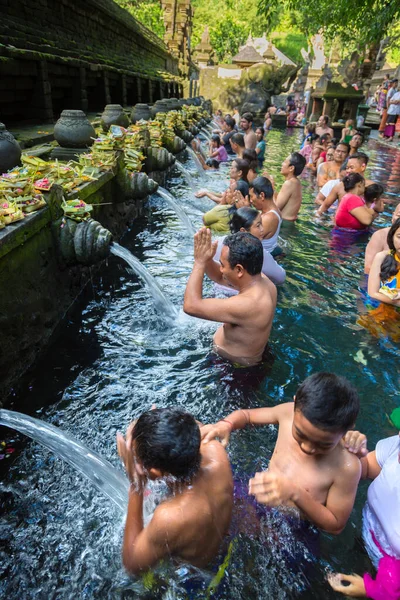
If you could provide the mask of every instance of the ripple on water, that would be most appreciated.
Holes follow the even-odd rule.
[[[196,320],[180,313],[173,328],[159,319],[145,287],[119,259],[111,257],[99,276],[95,276],[91,295],[67,322],[58,341],[54,343],[15,399],[15,405],[65,429],[118,466],[114,435],[153,403],[160,407],[179,404],[207,423],[240,406],[263,406],[290,400],[304,377],[321,369],[344,374],[358,387],[362,400],[362,412],[357,424],[374,442],[391,433],[386,416],[398,403],[399,376],[397,366],[399,346],[388,338],[376,339],[357,324],[358,310],[364,310],[361,292],[365,238],[349,244],[331,237],[331,217],[318,220],[314,217],[315,186],[309,177],[302,177],[304,203],[298,224],[283,228],[281,235],[287,242],[286,254],[281,260],[289,278],[279,292],[279,301],[271,342],[274,359],[262,384],[238,377],[228,366],[209,357],[210,341],[217,324]],[[192,584],[196,578],[184,569],[157,573],[153,591],[144,592],[141,582],[128,579],[121,569],[120,554],[123,522],[110,502],[96,493],[79,475],[36,443],[25,443],[16,436],[17,458],[7,470],[0,489],[3,512],[0,527],[2,543],[0,589],[3,597],[32,599],[97,598],[187,598],[187,578]],[[335,598],[324,581],[326,569],[362,572],[369,566],[356,538],[360,531],[360,514],[366,488],[362,487],[348,526],[338,539],[323,535],[317,559],[299,542],[293,549],[293,536],[287,522],[274,513],[268,514],[260,527],[239,532],[226,578],[216,597],[231,600],[246,598],[303,599]],[[160,199],[151,198],[145,215],[121,242],[142,261],[174,305],[181,308],[186,282],[193,260],[192,242],[186,238],[181,222]],[[276,428],[269,427],[234,435],[229,451],[234,470],[244,480],[267,466],[276,440]],[[383,183],[387,200],[392,201],[399,195],[400,152],[371,141],[369,176]],[[265,166],[281,184],[280,165],[289,153],[299,145],[299,134],[268,133]],[[201,213],[214,205],[209,199],[196,199],[175,172],[167,186],[198,226],[201,222]],[[220,173],[206,173],[207,185],[220,192],[226,184],[229,173],[225,167]],[[390,203],[377,225],[385,226],[393,209]],[[211,577],[200,573],[196,577],[207,587]],[[286,555],[299,549],[296,565]],[[195,177],[195,164],[190,160],[186,165]],[[204,590],[190,597],[205,598]],[[206,284],[207,293],[212,293],[211,283]]]

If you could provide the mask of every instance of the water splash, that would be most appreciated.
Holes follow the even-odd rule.
[[[172,208],[182,222],[185,226],[189,236],[193,236],[195,232],[195,229],[192,224],[187,214],[172,195],[163,187],[158,187],[157,194],[163,198]]]
[[[165,316],[174,321],[178,315],[178,311],[169,299],[164,294],[158,283],[141,262],[127,249],[114,242],[110,245],[110,252],[126,261],[127,263],[132,269],[146,284],[154,301],[154,305],[161,315]]]
[[[187,150],[189,154],[193,160],[197,168],[197,173],[201,178],[204,174],[204,169],[198,157],[195,152],[192,148],[188,147]]]
[[[119,471],[97,453],[89,449],[77,439],[54,426],[24,414],[0,408],[0,424],[20,432],[38,442],[56,454],[90,480],[93,485],[103,494],[112,500],[122,513],[126,512],[128,493],[128,481],[125,475]]]
[[[193,192],[196,187],[197,187],[190,172],[187,170],[179,160],[175,161],[175,165],[182,174],[186,180],[187,183]]]

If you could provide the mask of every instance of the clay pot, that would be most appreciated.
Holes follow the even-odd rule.
[[[15,139],[10,132],[7,131],[5,125],[2,123],[0,123],[0,174],[9,170],[19,165],[21,156],[21,149],[18,143]]]
[[[103,131],[107,132],[111,125],[118,125],[122,127],[128,127],[130,123],[129,118],[125,113],[121,105],[117,104],[110,104],[106,105],[103,113],[101,117],[101,124]]]
[[[70,148],[83,148],[92,145],[95,137],[96,137],[95,130],[87,118],[84,112],[80,110],[64,110],[54,127],[54,137],[60,146]]]
[[[135,123],[140,120],[144,120],[147,121],[151,119],[151,112],[150,108],[148,104],[138,103],[133,108],[131,114],[131,119],[132,123]]]

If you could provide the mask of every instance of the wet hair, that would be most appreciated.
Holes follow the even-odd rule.
[[[249,163],[249,171],[251,170],[255,172],[257,172],[257,170],[259,166],[259,164],[257,160],[254,160]]]
[[[364,196],[364,198],[367,203],[371,203],[375,201],[377,199],[381,197],[384,192],[384,189],[382,185],[374,183],[369,185],[365,187]]]
[[[381,265],[380,276],[381,281],[385,282],[392,277],[398,273],[400,267],[398,261],[396,261],[395,256],[396,250],[394,245],[393,238],[396,232],[400,227],[400,218],[398,218],[392,225],[388,233],[387,238],[387,243],[389,247],[390,252],[384,259]]]
[[[335,149],[339,147],[340,146],[345,146],[347,149],[348,154],[350,152],[350,148],[349,144],[345,143],[347,142],[340,141],[336,144]]]
[[[307,135],[307,141],[311,143],[315,142],[315,141],[319,140],[320,136],[315,133],[314,133]]]
[[[263,266],[263,248],[260,240],[247,232],[238,232],[227,236],[226,236],[223,242],[223,245],[229,247],[228,262],[232,270],[239,263],[250,275],[254,276],[260,274]]]
[[[321,142],[328,141],[329,141],[330,137],[331,137],[329,133],[325,133],[327,134],[323,134],[320,138]]]
[[[297,152],[293,152],[290,156],[290,160],[289,165],[294,167],[294,175],[297,176],[301,174],[306,164],[306,158],[299,153]]]
[[[363,133],[359,131],[355,131],[352,137],[352,139],[356,136],[362,137],[361,138],[363,143],[364,139],[364,135]]]
[[[254,193],[258,196],[263,192],[265,196],[265,198],[269,199],[273,198],[274,190],[271,182],[267,177],[259,176],[251,183],[249,187],[253,189]]]
[[[158,469],[163,473],[172,475],[181,481],[188,481],[196,474],[200,467],[201,456],[200,451],[201,438],[199,428],[193,416],[179,407],[153,409],[142,414],[134,426],[132,436],[135,441],[135,450],[138,459],[146,470],[153,468]]]
[[[369,156],[366,154],[362,152],[356,152],[348,157],[347,162],[350,160],[356,159],[362,163],[363,164],[367,165],[369,161]]]
[[[354,426],[360,407],[360,401],[357,391],[347,379],[334,373],[320,372],[307,377],[297,390],[295,400],[295,410],[299,410],[306,419],[314,426],[321,430],[344,433]]]
[[[265,134],[263,127],[261,126],[258,127],[257,126],[255,131],[257,132],[259,130],[261,133],[263,138],[264,136],[264,132]]]
[[[242,178],[246,183],[247,181],[247,176],[249,168],[249,161],[239,158],[235,158],[233,162],[235,162],[237,166],[238,171],[242,172],[241,180]]]
[[[330,143],[333,144],[334,147],[336,147],[336,145],[337,145],[339,141],[338,138],[333,137],[332,139],[331,137]]]
[[[249,194],[249,186],[247,182],[242,179],[240,179],[240,180],[236,182],[236,190],[240,192],[244,198]]]
[[[211,157],[206,160],[206,165],[216,169],[219,169],[219,161],[214,158],[211,158]]]
[[[249,161],[250,164],[253,161],[257,161],[257,154],[255,150],[246,148],[242,155],[243,159]]]
[[[325,124],[328,125],[329,123],[329,116],[327,115],[322,115],[322,118]]]
[[[239,232],[242,227],[248,232],[260,212],[255,209],[250,207],[242,207],[233,212],[230,216],[230,230],[232,234]]]
[[[211,141],[217,143],[218,147],[220,147],[221,143],[221,141],[219,135],[215,134],[211,136]]]
[[[361,174],[357,173],[350,173],[343,178],[343,186],[345,191],[348,192],[354,188],[357,184],[365,181],[363,176]]]
[[[231,117],[225,117],[224,121],[226,125],[232,129],[234,129],[236,122],[235,124],[235,120]]]
[[[240,116],[242,117],[240,118],[244,119],[249,122],[253,122],[253,114],[250,112],[246,112]]]
[[[238,145],[239,146],[244,148],[245,146],[244,138],[243,134],[239,133],[236,133],[231,136],[230,141]]]

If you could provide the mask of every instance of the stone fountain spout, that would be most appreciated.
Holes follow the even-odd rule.
[[[111,232],[105,228],[98,222],[92,219],[85,220],[79,223],[70,219],[66,219],[59,228],[59,235],[58,239],[60,255],[67,265],[82,264],[88,266],[93,265],[108,257],[110,253],[110,248],[113,238]]]

